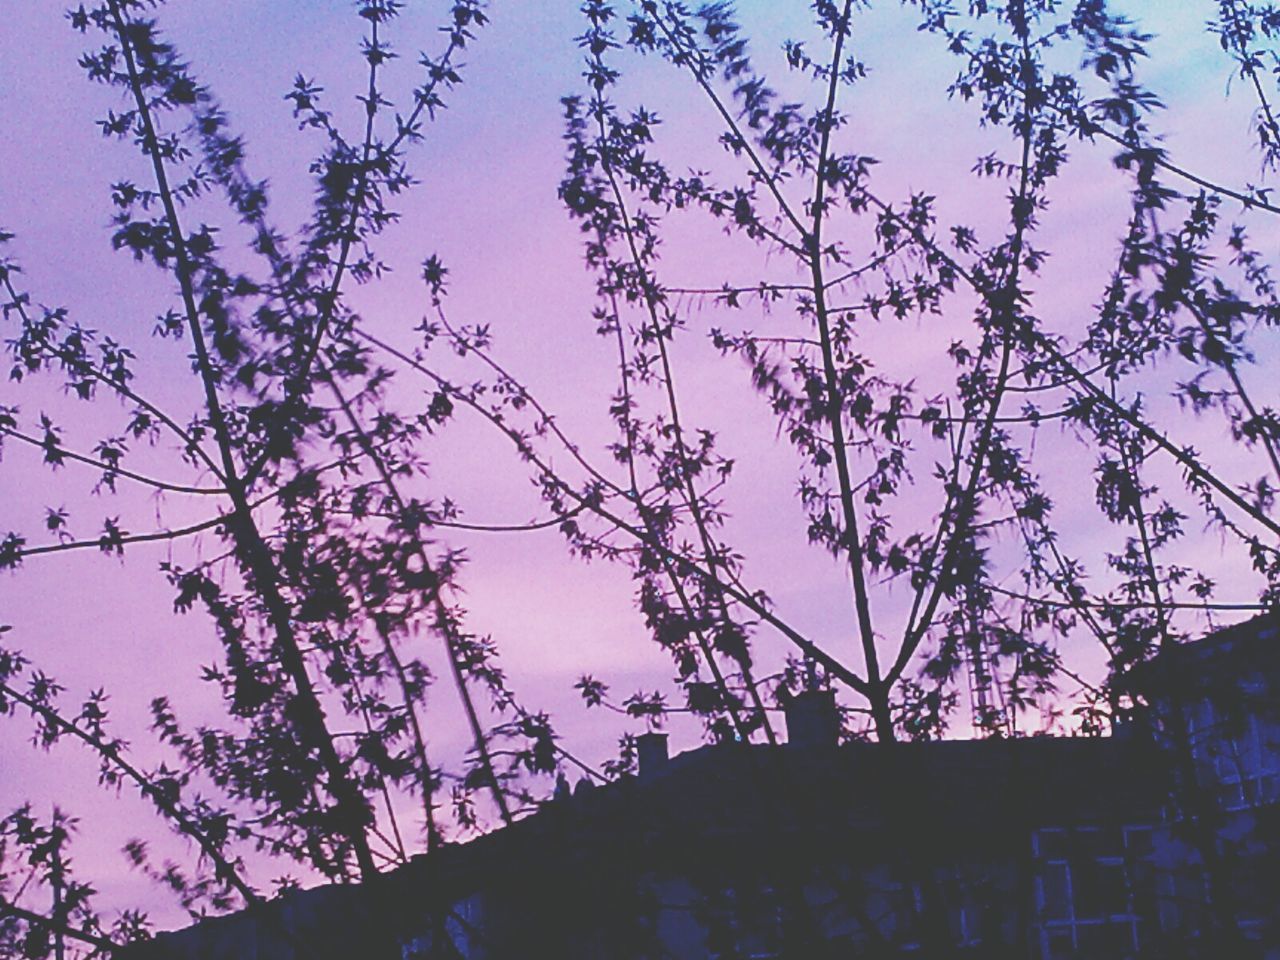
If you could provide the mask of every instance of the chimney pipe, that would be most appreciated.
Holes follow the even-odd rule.
[[[803,690],[789,699],[785,706],[785,715],[789,744],[803,748],[825,748],[834,747],[838,744],[840,729],[840,718],[836,703],[834,690]]]
[[[643,782],[653,779],[656,775],[668,762],[668,738],[666,733],[648,732],[637,736],[636,741],[639,780]]]

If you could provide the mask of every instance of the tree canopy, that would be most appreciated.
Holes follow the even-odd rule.
[[[1269,350],[1280,316],[1274,276],[1278,10],[1237,0],[1157,7],[1090,0],[830,1],[778,14],[770,4],[587,1],[541,12],[474,0],[429,4],[358,0],[342,18],[281,4],[269,26],[315,48],[307,63],[281,65],[270,35],[206,59],[179,2],[105,0],[66,12],[80,57],[4,95],[51,112],[62,98],[97,115],[69,118],[101,139],[80,175],[19,144],[5,154],[41,192],[0,236],[7,380],[0,401],[6,507],[0,520],[1,626],[0,711],[58,767],[76,747],[95,764],[104,790],[141,796],[161,826],[126,843],[127,859],[195,916],[251,903],[303,878],[366,879],[416,853],[519,818],[567,775],[605,780],[633,770],[636,732],[669,724],[710,742],[779,740],[778,707],[803,688],[834,688],[852,739],[1098,734],[1145,706],[1131,673],[1163,647],[1280,600],[1280,420]],[[148,929],[137,903],[97,907],[94,882],[71,870],[73,824],[100,813],[56,779],[0,823],[0,943],[33,957],[105,950]],[[40,636],[70,606],[105,604],[125,576],[149,611],[101,617],[91,637]],[[129,654],[145,621],[171,632],[163,668]],[[598,648],[557,635],[557,623],[597,618],[603,631],[632,627]],[[499,652],[554,660],[531,698]],[[98,601],[85,573],[110,561],[117,570]],[[244,101],[243,117],[219,99],[222,70]],[[594,585],[607,580],[620,609],[600,615]],[[336,35],[357,52],[339,61],[320,44]],[[563,83],[537,113],[521,97]],[[288,90],[263,87],[280,69],[298,74]],[[545,611],[532,633],[510,610]]]

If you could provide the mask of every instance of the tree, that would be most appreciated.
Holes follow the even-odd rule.
[[[580,234],[596,300],[592,324],[613,354],[612,440],[602,453],[566,427],[505,354],[500,317],[455,318],[448,264],[421,250],[426,320],[359,309],[353,283],[374,289],[402,256],[378,245],[414,181],[412,151],[462,79],[462,55],[483,38],[490,12],[479,0],[454,0],[408,101],[386,93],[401,2],[362,0],[363,114],[353,132],[304,75],[287,95],[299,125],[317,141],[311,211],[300,230],[282,231],[228,114],[138,0],[107,0],[68,13],[90,47],[80,67],[120,99],[98,125],[143,158],[112,185],[112,246],[165,277],[173,291],[148,347],[83,322],[23,287],[17,255],[1,263],[12,383],[45,402],[55,384],[109,425],[95,444],[63,420],[6,400],[0,424],[7,445],[37,449],[50,468],[90,469],[95,493],[136,485],[212,505],[195,520],[139,534],[108,516],[97,535],[76,539],[67,509],[17,519],[0,544],[0,566],[85,547],[116,555],[151,540],[178,544],[163,567],[177,611],[204,610],[222,647],[219,662],[199,669],[221,703],[222,720],[190,723],[170,696],[150,704],[157,745],[137,760],[109,726],[103,689],[74,704],[36,662],[8,647],[0,656],[0,709],[32,717],[39,746],[75,739],[99,758],[104,786],[137,790],[195,851],[194,865],[158,860],[141,840],[128,853],[194,913],[262,898],[262,871],[279,862],[334,879],[366,878],[457,831],[517,818],[561,768],[612,777],[631,768],[632,740],[598,771],[562,745],[547,713],[521,704],[497,661],[497,643],[468,629],[458,597],[462,559],[448,532],[465,524],[449,491],[432,488],[424,452],[445,427],[498,437],[535,486],[554,525],[577,557],[621,565],[634,582],[637,612],[676,670],[669,688],[614,697],[610,683],[585,674],[576,685],[587,704],[653,725],[688,712],[711,740],[776,741],[772,709],[806,686],[838,689],[851,737],[928,739],[962,731],[1001,737],[1063,727],[1088,734],[1143,707],[1130,672],[1220,610],[1276,607],[1280,419],[1253,363],[1280,315],[1265,244],[1275,207],[1265,184],[1280,151],[1266,74],[1279,21],[1269,5],[1207,4],[1208,30],[1250,98],[1264,185],[1234,184],[1175,155],[1162,143],[1159,93],[1143,80],[1151,30],[1102,2],[907,3],[888,20],[950,69],[955,124],[977,122],[984,153],[961,180],[922,165],[924,189],[903,189],[896,166],[862,148],[850,108],[906,40],[876,48],[858,38],[884,7],[821,0],[765,76],[775,37],[748,38],[730,5],[588,0],[581,8],[582,88],[563,99],[565,166],[558,196]],[[795,478],[801,536],[838,566],[848,599],[817,617],[795,617],[753,573],[754,553],[733,503],[743,465],[690,407],[701,378],[735,386],[734,411],[766,411]],[[137,913],[111,928],[90,909],[89,888],[67,880],[64,814],[43,825],[25,808],[7,820],[3,835],[36,871],[4,888],[0,934],[35,957],[142,935]],[[472,749],[462,767],[445,769],[430,751],[428,644],[455,691]],[[1072,237],[1053,218],[1100,166],[1110,160],[1126,210],[1117,235],[1103,217]],[[190,352],[194,403],[170,404],[139,388],[139,370],[162,363],[167,340]],[[712,136],[664,135],[666,114],[638,88],[710,119]],[[418,804],[421,837],[401,829],[405,796]],[[201,532],[222,544],[213,554],[179,546]],[[929,130],[916,142],[941,153],[949,131]],[[1064,276],[1090,256],[1098,278]]]

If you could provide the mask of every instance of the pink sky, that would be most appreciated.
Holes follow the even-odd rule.
[[[350,292],[372,329],[406,347],[425,308],[416,265],[436,252],[450,268],[450,314],[458,322],[492,324],[498,354],[602,466],[612,433],[605,409],[615,383],[613,347],[592,334],[593,281],[581,265],[579,234],[555,198],[563,167],[559,97],[581,86],[577,3],[496,1],[492,22],[466,57],[465,83],[409,162],[423,183],[399,205],[404,220],[380,241],[381,254],[396,270],[385,282]],[[146,393],[186,410],[198,399],[182,348],[148,339],[153,318],[171,299],[166,279],[109,250],[107,185],[124,173],[145,180],[137,156],[98,135],[92,121],[114,104],[113,95],[84,81],[75,63],[82,46],[55,4],[19,4],[7,12],[0,73],[5,129],[0,144],[0,225],[18,235],[11,249],[37,302],[66,305],[74,317],[137,346]],[[457,535],[471,559],[461,579],[473,628],[493,634],[522,700],[552,710],[569,745],[594,760],[609,754],[625,724],[583,709],[570,685],[583,672],[605,679],[619,692],[670,687],[667,658],[647,638],[624,567],[575,562],[555,532]],[[15,574],[0,574],[0,621],[15,627],[8,638],[78,695],[98,685],[109,689],[119,731],[146,752],[146,703],[170,692],[189,722],[215,709],[195,679],[199,664],[215,659],[217,644],[201,616],[174,617],[169,589],[156,569],[170,547],[140,547],[120,561],[91,553],[34,558]],[[360,24],[347,2],[174,1],[159,12],[166,31],[219,95],[249,145],[252,173],[271,178],[275,222],[299,224],[309,211],[306,165],[319,143],[296,128],[284,97],[298,71],[317,77],[350,122],[357,120]],[[763,327],[786,318],[718,314],[711,306],[692,312],[676,358],[682,401],[692,422],[715,429],[740,468],[727,494],[729,539],[747,555],[748,582],[766,587],[787,619],[847,661],[857,664],[845,572],[805,542],[794,461],[738,365],[720,359],[704,336],[710,326]],[[1006,216],[1000,188],[966,176],[975,157],[1007,145],[1001,133],[978,130],[973,112],[945,96],[955,68],[934,37],[912,32],[908,14],[888,3],[855,27],[855,51],[872,67],[871,79],[848,96],[850,144],[883,160],[876,184],[881,194],[938,193],[941,222],[972,222],[992,241]],[[1252,103],[1237,88],[1227,93],[1229,66],[1200,26],[1214,4],[1160,4],[1152,61],[1143,75],[1172,108],[1156,122],[1180,161],[1227,183],[1263,182],[1256,157],[1243,150]],[[122,866],[117,851],[128,836],[159,832],[140,802],[95,795],[93,763],[66,744],[47,757],[28,749],[26,722],[0,723],[0,811],[26,800],[64,803],[84,820],[79,856],[111,903],[149,902],[164,923],[177,915]],[[1057,186],[1039,241],[1056,255],[1037,283],[1040,313],[1054,328],[1079,329],[1112,264],[1125,208],[1124,183],[1102,145],[1075,147],[1076,164]],[[70,466],[51,476],[30,450],[10,442],[0,471],[0,531],[17,528],[39,543],[42,507],[67,505],[80,535],[92,534],[105,514],[136,531],[207,516],[205,506],[174,495],[161,502],[125,488],[110,502],[88,496],[86,476]],[[465,416],[425,450],[437,485],[459,502],[472,522],[517,523],[546,515],[525,475],[500,438]],[[724,170],[715,115],[667,64],[639,62],[619,95],[655,108],[667,121],[667,151],[687,163]],[[1037,466],[1062,498],[1068,545],[1086,557],[1116,546],[1118,534],[1093,520],[1090,464],[1049,425],[1038,439]],[[675,219],[661,279],[674,286],[754,281],[761,262],[708,227]],[[913,321],[867,339],[889,370],[943,377],[936,327]],[[393,27],[392,42],[405,56],[388,73],[392,99],[402,102],[417,79],[412,51],[437,45],[438,3],[414,3]],[[771,42],[802,31],[806,4],[739,3],[759,54],[779,60]],[[1209,534],[1187,544],[1185,552],[1223,575],[1222,600],[1253,600],[1256,588]],[[0,404],[19,403],[26,415],[74,409],[51,389],[4,384]],[[83,450],[116,419],[115,411],[76,407],[66,446]],[[457,756],[465,734],[447,720],[455,706],[441,683],[437,751]],[[1205,448],[1219,427],[1176,419],[1178,440]],[[902,617],[902,598],[881,589],[876,598],[888,624]],[[1250,376],[1260,385],[1280,371],[1270,353]],[[763,636],[759,655],[770,665],[788,651]],[[1260,220],[1254,239],[1274,251],[1276,229]],[[156,455],[157,470],[176,481],[175,460]],[[675,725],[677,743],[690,744],[697,732]],[[173,546],[174,556],[190,558],[200,544]],[[1227,474],[1244,480],[1251,468],[1231,462]],[[1078,661],[1096,669],[1097,657],[1082,649]]]

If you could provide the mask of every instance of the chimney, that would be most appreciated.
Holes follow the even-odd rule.
[[[1113,739],[1124,742],[1134,742],[1144,739],[1149,739],[1150,723],[1149,718],[1138,715],[1136,711],[1112,713],[1111,722],[1111,734]]]
[[[667,733],[647,732],[636,737],[636,741],[638,768],[638,777],[643,782],[653,779],[668,762],[668,742]]]
[[[803,748],[824,748],[835,747],[838,743],[841,724],[833,690],[808,689],[800,692],[789,699],[785,706],[785,715],[789,744]]]

